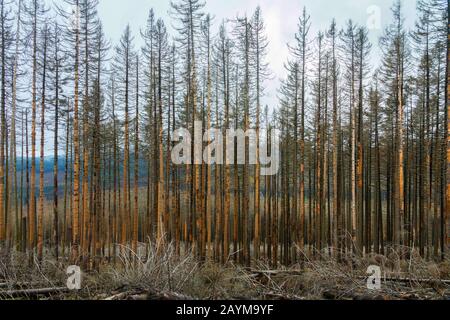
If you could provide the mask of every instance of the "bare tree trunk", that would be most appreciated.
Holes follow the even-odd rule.
[[[19,200],[17,192],[18,187],[17,172],[16,129],[17,105],[17,88],[18,70],[19,48],[19,43],[21,38],[20,34],[21,26],[21,18],[22,2],[23,1],[19,0],[18,4],[17,21],[16,33],[15,35],[16,39],[15,48],[13,69],[12,90],[12,105],[10,146],[11,144],[11,156],[10,156],[12,163],[10,167],[13,180],[13,187],[11,191],[11,197],[14,202],[15,220],[15,235],[16,245],[20,244],[21,234],[21,226],[22,218],[19,219]]]
[[[72,245],[71,262],[75,264],[79,263],[79,249],[80,241],[79,218],[79,205],[80,199],[79,194],[80,188],[79,184],[80,170],[80,152],[79,129],[79,120],[78,116],[79,108],[79,39],[79,21],[77,21],[77,26],[75,29],[75,59],[74,72],[75,76],[74,80],[75,84],[74,95],[74,112],[73,131],[74,157],[73,192],[72,225]],[[76,6],[79,7],[79,0],[76,0]]]
[[[139,224],[139,169],[139,59],[137,56],[136,61],[136,103],[135,126],[135,131],[134,162],[134,200],[133,223],[133,242],[132,249],[137,255]]]
[[[71,139],[70,132],[70,105],[68,101],[67,108],[68,108],[67,113],[66,125],[65,150],[65,159],[64,182],[64,189],[63,212],[63,225],[61,239],[62,255],[64,258],[66,249],[67,239],[68,222],[67,218],[68,204],[69,181],[68,177],[69,173],[69,148]]]
[[[228,157],[227,150],[227,138],[225,133],[223,142],[224,144],[223,158],[225,162],[224,179],[224,187],[223,194],[224,192],[223,233],[223,255],[222,262],[224,263],[228,260],[229,256],[229,241],[230,197],[231,190],[230,189],[230,167],[227,158]],[[230,78],[229,73],[230,66],[229,65],[229,47],[228,39],[226,39],[226,43],[223,49],[222,56],[222,66],[223,82],[224,92],[225,114],[225,131],[230,128],[230,94],[229,90],[230,86],[229,81]]]
[[[30,206],[28,218],[29,222],[29,245],[28,247],[30,255],[30,263],[32,262],[33,252],[35,244],[35,223],[36,201],[35,193],[36,185],[36,111],[37,107],[36,104],[37,60],[37,8],[35,3],[34,7],[33,34],[33,53],[32,98],[31,140],[32,147],[31,156],[31,175],[30,198]],[[2,171],[3,161],[3,157],[1,156],[1,152],[3,152],[3,146],[1,146],[0,154],[0,180],[3,179]],[[2,184],[0,184],[0,207],[3,207],[2,200],[3,195]]]
[[[44,50],[43,63],[42,95],[41,106],[41,112],[40,135],[40,164],[39,187],[39,206],[38,215],[37,234],[38,238],[37,247],[38,251],[37,256],[39,262],[42,262],[43,255],[44,229],[44,203],[45,199],[44,186],[44,163],[45,141],[45,115],[46,93],[46,83],[47,61],[47,51],[48,31],[49,30],[45,29],[43,49]]]
[[[58,37],[57,33],[59,28],[55,27],[55,103],[54,126],[54,159],[53,182],[54,188],[53,211],[53,241],[56,261],[59,257],[59,232],[58,207],[58,169],[59,161],[58,152],[59,118],[59,56]]]

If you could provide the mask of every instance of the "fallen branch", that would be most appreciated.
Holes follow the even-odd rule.
[[[0,288],[11,287],[28,287],[33,286],[33,283],[22,282],[15,282],[11,283],[5,282],[7,283],[0,283]]]
[[[146,300],[193,300],[193,298],[182,294],[180,294],[173,292],[161,292],[157,293],[153,292],[155,293],[149,293],[148,295],[148,299]]]
[[[52,288],[32,289],[18,290],[4,291],[0,291],[0,296],[12,297],[26,297],[44,295],[48,296],[49,295],[61,293],[69,291],[67,287],[61,287],[59,288]]]
[[[450,285],[450,279],[421,279],[394,277],[382,277],[381,280],[387,282],[407,282],[426,283],[430,284],[435,283],[440,283]],[[282,275],[286,275],[299,276],[304,274],[304,271],[300,270],[256,270],[250,269],[249,272],[253,274],[253,276],[262,275],[273,276]],[[369,278],[362,276],[357,278],[366,280]]]
[[[282,294],[270,292],[269,293],[265,293],[264,296],[266,299],[275,300],[305,300],[305,298],[300,296],[287,294]]]
[[[276,276],[277,275],[295,275],[297,276],[304,275],[305,272],[301,270],[249,270],[250,273],[261,275],[261,274],[268,275]]]
[[[121,292],[123,293],[119,293],[104,299],[103,300],[107,301],[122,300],[127,297],[130,293],[128,292]]]
[[[382,295],[375,295],[361,294],[348,292],[344,292],[337,290],[327,290],[322,293],[322,297],[327,300],[349,300],[347,299],[354,300],[388,300],[388,297],[386,297]]]
[[[443,279],[422,279],[406,278],[386,277],[381,277],[381,281],[388,282],[401,282],[406,283],[410,282],[423,283],[429,284],[440,283],[450,285],[450,278],[449,280]],[[365,277],[359,277],[359,279],[363,279],[366,280],[369,278]]]
[[[187,296],[180,294],[172,292],[142,292],[130,291],[128,292],[122,292],[109,297],[103,300],[109,301],[120,300],[192,300],[192,297]]]

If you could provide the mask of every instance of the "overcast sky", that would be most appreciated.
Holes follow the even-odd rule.
[[[215,28],[219,25],[223,19],[231,18],[246,14],[250,17],[257,5],[261,7],[269,42],[268,55],[267,59],[274,78],[266,83],[267,90],[264,102],[271,107],[275,107],[279,79],[285,76],[284,64],[288,56],[287,43],[292,41],[297,28],[297,23],[303,7],[306,8],[311,17],[311,36],[316,35],[319,30],[324,30],[329,27],[331,20],[335,18],[340,29],[350,17],[354,22],[370,26],[370,39],[373,44],[372,57],[373,65],[379,61],[378,40],[384,26],[390,22],[391,14],[390,9],[394,0],[206,0],[205,12],[210,13],[214,18]],[[110,38],[113,44],[117,43],[125,27],[129,22],[134,34],[138,35],[139,30],[145,26],[149,9],[153,8],[157,17],[163,17],[172,35],[175,34],[170,27],[172,22],[169,14],[170,0],[100,0],[98,11],[103,22],[106,35]],[[406,27],[413,27],[415,18],[416,0],[403,0]],[[381,28],[376,28],[376,19],[379,15]],[[138,46],[140,38],[136,36]]]
[[[276,107],[278,102],[277,93],[281,80],[286,75],[284,64],[289,56],[287,44],[293,41],[297,28],[298,18],[305,6],[311,18],[311,37],[315,36],[321,30],[326,30],[334,17],[340,30],[344,25],[346,21],[351,18],[356,23],[368,26],[370,40],[373,45],[371,56],[372,65],[376,66],[380,60],[378,41],[384,27],[389,24],[392,18],[390,9],[394,0],[206,0],[205,13],[210,13],[214,18],[214,32],[222,20],[244,15],[251,16],[258,5],[261,7],[269,43],[267,61],[274,77],[265,84],[266,92],[262,102],[268,105],[271,109]],[[171,35],[175,35],[172,25],[173,21],[170,16],[170,0],[99,0],[98,12],[103,25],[106,36],[110,39],[113,46],[117,44],[128,22],[136,39],[136,48],[143,44],[139,34],[140,29],[144,28],[148,17],[149,10],[153,8],[157,17],[162,17],[165,21]],[[416,17],[416,0],[402,0],[403,4],[406,28],[413,28]],[[46,154],[51,155],[51,132],[46,138],[47,143]],[[46,0],[49,5],[54,2],[62,5],[63,0]]]

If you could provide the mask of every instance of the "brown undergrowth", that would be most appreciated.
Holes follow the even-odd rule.
[[[82,289],[78,291],[64,290],[67,280],[66,269],[69,262],[48,258],[39,263],[22,253],[12,252],[0,256],[0,299],[107,299],[111,300],[134,299],[291,299],[299,300],[326,299],[344,300],[351,299],[380,299],[384,300],[399,299],[450,299],[450,260],[436,261],[423,259],[415,250],[405,248],[401,251],[387,248],[386,255],[368,255],[364,257],[346,256],[339,259],[329,255],[327,250],[316,252],[314,260],[298,250],[297,254],[299,262],[289,267],[280,266],[274,269],[264,262],[254,263],[251,268],[242,267],[230,261],[225,266],[211,261],[198,261],[192,253],[177,255],[173,245],[149,246],[142,245],[137,253],[125,247],[118,248],[120,253],[115,262],[102,262],[95,271],[84,271],[82,275]],[[381,290],[368,290],[367,285],[367,268],[372,265],[379,266],[381,270]],[[40,288],[55,289],[45,294],[30,293],[25,290]]]

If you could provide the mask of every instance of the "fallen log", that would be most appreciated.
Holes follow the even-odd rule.
[[[270,292],[264,294],[265,299],[274,300],[305,300],[305,298],[300,296],[295,295],[283,294],[282,294]]]
[[[67,287],[57,287],[53,288],[49,288],[33,289],[15,290],[5,291],[0,291],[0,296],[7,297],[15,298],[20,297],[31,297],[43,295],[47,296],[50,295],[55,294],[64,293],[69,291]]]
[[[381,277],[381,281],[388,282],[401,282],[406,283],[411,282],[431,284],[439,284],[439,283],[443,284],[450,285],[450,278],[449,280],[445,279],[421,279],[394,277]],[[359,279],[367,280],[369,278],[365,277],[359,277]]]
[[[29,287],[33,286],[33,283],[23,282],[12,282],[14,283],[8,282],[4,282],[6,283],[0,283],[0,288],[14,287],[17,288],[25,287]],[[35,283],[34,285],[36,285]]]
[[[261,274],[274,276],[279,275],[293,275],[297,276],[304,275],[305,272],[301,270],[252,270],[254,269],[248,271],[251,273],[256,274]]]
[[[122,292],[106,298],[102,300],[108,301],[121,300],[122,300],[127,297],[130,293],[128,292]]]
[[[193,300],[193,298],[185,295],[173,292],[154,292],[148,294],[147,300]]]
[[[327,300],[366,300],[364,301],[371,300],[388,300],[388,297],[379,294],[373,295],[364,294],[360,293],[360,294],[356,293],[346,292],[341,291],[331,289],[333,290],[327,290],[322,293],[322,297]]]
[[[194,300],[190,297],[185,295],[172,292],[144,292],[130,291],[128,292],[124,292],[118,293],[104,299],[102,299],[106,301],[125,300],[158,300],[165,301],[170,300],[168,301],[177,300]]]
[[[381,277],[381,280],[387,282],[404,282],[429,283],[427,284],[439,283],[443,284],[450,285],[450,279],[416,279],[412,278],[392,277]],[[297,276],[304,275],[305,272],[301,270],[255,270],[251,269],[247,271],[256,276],[259,275],[275,276],[280,275],[288,275]],[[361,276],[357,278],[359,279],[367,280],[369,278],[366,276]]]

